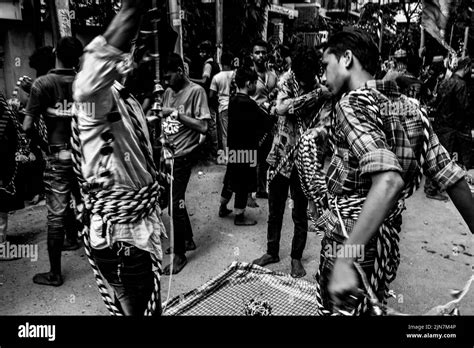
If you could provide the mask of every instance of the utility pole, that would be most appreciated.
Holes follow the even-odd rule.
[[[465,30],[464,41],[462,53],[462,58],[464,58],[466,57],[466,53],[468,41],[469,35],[469,26],[466,26]]]
[[[170,20],[173,29],[177,32],[178,36],[175,46],[174,52],[181,56],[183,59],[183,53],[182,30],[182,19],[181,4],[181,0],[169,0],[169,4]]]
[[[261,32],[262,39],[266,41],[267,40],[268,26],[269,13],[269,9],[268,6],[265,10],[264,19],[264,23],[262,33]]]
[[[216,50],[217,48],[216,55],[216,60],[219,65],[221,64],[221,58],[223,46],[223,0],[215,0],[216,20]]]
[[[55,0],[49,0],[48,3],[50,18],[51,20],[52,30],[53,46],[57,46],[56,45],[59,40],[60,36],[59,30],[58,19],[56,12],[56,5]]]

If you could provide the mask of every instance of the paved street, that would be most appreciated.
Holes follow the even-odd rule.
[[[407,203],[401,238],[401,264],[398,275],[392,287],[397,298],[390,300],[389,305],[402,312],[420,315],[435,306],[450,301],[449,289],[462,287],[472,274],[474,247],[473,238],[451,202],[445,203],[426,199],[421,188]],[[0,315],[108,315],[107,311],[98,293],[91,269],[83,250],[63,253],[63,272],[65,283],[59,289],[37,285],[32,282],[33,275],[40,271],[47,271],[49,267],[46,249],[46,209],[44,205],[26,208],[11,215],[9,233],[11,243],[22,244],[39,244],[39,259],[35,262],[25,259],[0,263]],[[171,292],[172,297],[196,288],[220,273],[235,260],[248,262],[258,257],[265,251],[266,235],[267,200],[258,200],[260,207],[247,211],[259,221],[256,226],[235,228],[232,216],[224,219],[217,217],[220,190],[225,168],[221,166],[195,168],[188,188],[187,201],[198,249],[187,254],[189,263],[181,273],[173,277]],[[290,272],[290,245],[292,230],[290,210],[286,209],[281,246],[281,262],[269,266],[272,270]],[[303,262],[308,274],[305,278],[311,282],[318,266],[320,237],[310,232]],[[470,291],[461,304],[461,314],[474,315],[474,291]],[[162,297],[166,300],[169,277],[162,277]],[[168,217],[164,214],[165,221],[168,226]],[[168,262],[167,255],[164,264]]]

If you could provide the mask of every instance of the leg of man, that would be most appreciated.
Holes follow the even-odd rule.
[[[71,159],[65,160],[59,160],[56,153],[48,157],[48,164],[44,176],[46,200],[46,204],[48,209],[47,221],[48,229],[48,236],[47,240],[50,265],[50,272],[38,274],[34,276],[33,281],[38,284],[58,286],[62,284],[61,267],[61,253],[64,241],[66,230],[69,222],[68,211],[70,207],[72,183],[75,178],[73,171],[73,164]]]
[[[471,167],[471,163],[472,149],[473,146],[471,134],[467,132],[457,132],[456,139],[456,151],[459,155],[459,161],[468,171]]]
[[[210,108],[211,119],[209,120],[208,125],[208,129],[206,141],[207,145],[207,151],[208,151],[205,155],[212,158],[213,159],[217,158],[218,141],[217,130],[217,112],[212,108]]]
[[[281,235],[282,225],[285,208],[287,200],[290,183],[290,180],[278,173],[270,184],[269,187],[270,191],[269,198],[269,215],[267,237],[267,254],[274,256],[279,256],[279,246]]]
[[[216,111],[216,126],[217,144],[217,149],[223,149],[222,142],[222,127],[220,117],[220,112]]]
[[[267,173],[269,166],[267,162],[267,157],[271,149],[272,145],[273,138],[269,132],[262,144],[258,150],[257,154],[258,158],[257,173],[257,198],[264,198],[268,197],[267,188],[266,189],[267,184],[266,179],[267,181]]]
[[[235,198],[234,207],[235,213],[234,224],[238,226],[251,226],[256,224],[257,222],[256,220],[247,218],[244,213],[245,213],[245,209],[247,205],[248,192],[244,190],[242,190],[235,193]]]
[[[229,178],[229,167],[227,167],[226,172],[224,178],[222,192],[221,191],[220,205],[219,212],[218,213],[219,217],[224,217],[229,215],[232,211],[233,210],[228,209],[227,206],[232,197],[233,193],[230,187]]]
[[[227,109],[220,112],[219,115],[220,129],[221,127],[222,150],[223,148],[224,152],[227,147],[227,139],[228,119],[228,109]]]
[[[438,136],[440,143],[456,161],[458,156],[455,152],[455,146],[456,132],[454,129],[444,128],[440,128],[436,133]]]
[[[307,210],[308,202],[302,190],[296,166],[294,166],[290,179],[290,191],[293,202],[292,217],[294,224],[294,233],[292,243],[292,252],[291,250],[292,266],[291,275],[297,278],[305,276],[306,273],[301,262],[301,260],[306,243],[307,238],[308,222]]]
[[[143,316],[152,293],[154,285],[154,279],[151,256],[148,252],[139,249],[126,243],[117,242],[111,249],[107,248],[100,250],[92,249],[92,255],[103,276],[112,287],[116,296],[125,315],[130,316]],[[161,315],[161,300],[159,297],[156,301],[157,308],[154,315]]]
[[[187,260],[185,256],[186,248],[186,236],[192,235],[192,229],[185,203],[185,194],[190,177],[193,162],[191,160],[187,155],[182,157],[179,157],[174,160],[173,177],[173,187],[172,198],[174,233],[174,254],[173,274],[179,273],[186,264]],[[169,264],[164,270],[164,274],[169,274],[170,270]]]
[[[290,180],[278,173],[269,185],[269,215],[267,231],[267,252],[261,257],[253,261],[253,263],[262,266],[264,266],[270,263],[279,262],[279,247],[283,218],[285,209],[285,205],[287,200]]]

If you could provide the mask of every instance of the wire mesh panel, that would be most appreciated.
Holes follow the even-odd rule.
[[[266,302],[271,310],[271,315],[280,316],[300,316],[318,315],[319,308],[316,301],[316,284],[303,280],[296,280],[287,274],[276,272],[248,263],[234,262],[227,270],[200,287],[185,294],[177,296],[170,300],[164,315],[173,316],[181,315],[198,316],[210,316],[214,315],[225,316],[234,316],[245,315],[246,306],[253,301]]]

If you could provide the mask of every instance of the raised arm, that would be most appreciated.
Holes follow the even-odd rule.
[[[80,102],[96,103],[96,114],[102,114],[110,110],[112,97],[110,92],[110,88],[115,81],[121,79],[121,74],[117,69],[119,65],[124,62],[127,57],[124,52],[128,52],[131,47],[131,42],[136,34],[139,27],[141,17],[145,11],[148,1],[130,0],[122,1],[122,7],[109,26],[103,36],[98,36],[85,48],[85,52],[82,69],[77,76],[74,85],[74,100]]]

